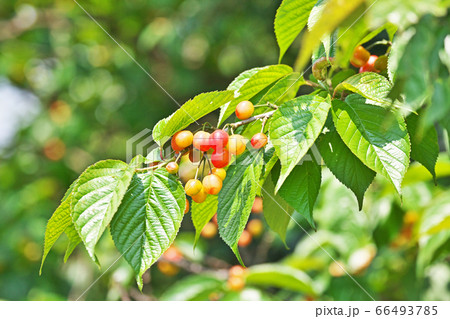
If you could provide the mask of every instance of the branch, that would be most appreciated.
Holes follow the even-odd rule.
[[[238,127],[252,122],[257,120],[271,117],[274,113],[276,111],[271,111],[258,115],[254,116],[242,121],[230,124],[229,125],[230,127],[234,129]]]

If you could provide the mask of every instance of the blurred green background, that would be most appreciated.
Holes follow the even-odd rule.
[[[48,257],[42,276],[38,276],[45,226],[68,186],[89,164],[105,158],[125,159],[127,139],[172,113],[178,106],[72,1],[3,1],[0,10],[0,300],[73,300],[79,298],[89,300],[152,300],[156,299],[205,300],[365,300],[369,298],[317,244],[339,261],[374,298],[391,300],[450,299],[450,272],[449,261],[450,239],[450,160],[443,152],[439,158],[437,187],[433,184],[430,173],[414,164],[406,176],[403,204],[385,180],[377,179],[369,189],[363,212],[358,212],[355,197],[326,170],[315,213],[319,231],[314,233],[299,216],[297,221],[310,233],[310,237],[292,223],[288,235],[289,251],[274,234],[266,230],[241,252],[249,268],[247,287],[239,292],[230,291],[226,283],[226,269],[237,262],[227,246],[217,236],[202,240],[193,254],[193,227],[187,214],[175,245],[184,256],[171,273],[161,267],[154,267],[146,274],[143,295],[137,290],[131,268],[121,258],[84,294],[86,288],[120,256],[107,233],[98,246],[98,256],[103,267],[99,269],[91,262],[83,249],[78,247],[67,264],[62,263],[66,242],[60,239]],[[273,30],[273,20],[279,1],[158,0],[110,1],[91,0],[79,2],[180,104],[201,92],[224,89],[238,73],[253,67],[277,63],[278,51]],[[290,65],[294,60],[297,47],[288,52],[283,62]],[[252,214],[252,219],[263,220],[262,214]]]

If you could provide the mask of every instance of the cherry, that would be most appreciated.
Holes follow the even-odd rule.
[[[247,119],[251,117],[254,111],[254,106],[252,102],[248,101],[241,101],[236,107],[236,108],[235,112],[238,119],[243,120]]]
[[[255,199],[252,207],[251,210],[252,213],[261,213],[263,210],[263,201],[261,197],[256,197]]]
[[[385,55],[381,55],[383,56],[379,56],[377,60],[375,61],[374,66],[375,70],[380,72],[384,71],[387,69],[388,61],[388,57]]]
[[[184,212],[184,214],[187,214],[189,212],[190,206],[188,199],[186,197],[186,204]]]
[[[216,150],[220,151],[224,148],[225,148],[228,143],[229,138],[227,132],[223,131],[225,130],[218,129],[213,132],[210,136],[210,144],[213,149]]]
[[[217,225],[212,222],[208,222],[204,227],[201,232],[201,236],[208,239],[213,238],[217,233]]]
[[[207,193],[213,195],[217,195],[220,191],[222,187],[222,180],[217,176],[213,174],[212,174],[205,176],[203,179],[203,186],[206,192]]]
[[[202,154],[200,150],[195,148],[191,148],[189,152],[189,158],[191,162],[196,164],[200,161],[201,157]]]
[[[211,218],[213,219],[211,219],[214,224],[217,225],[218,225],[217,217],[217,213]]]
[[[226,167],[229,163],[230,159],[230,155],[228,150],[227,149],[223,149],[222,152],[216,151],[211,155],[211,161],[213,165],[217,168],[221,168]]]
[[[351,57],[350,62],[354,67],[359,68],[365,65],[369,59],[370,55],[370,52],[366,50],[363,46],[359,46],[354,50],[352,58]]]
[[[219,177],[222,181],[224,180],[226,176],[226,172],[225,169],[221,168],[217,168],[216,167],[212,168],[212,174],[213,174]]]
[[[238,155],[242,154],[245,150],[246,146],[246,142],[244,137],[240,135],[236,134],[229,136],[228,148],[229,152],[234,155]]]
[[[241,277],[230,277],[227,282],[227,285],[230,290],[235,291],[241,291],[245,286],[245,280]]]
[[[251,140],[251,144],[255,149],[259,149],[263,147],[267,144],[268,139],[265,133],[258,133],[254,135]]]
[[[203,186],[201,182],[198,180],[194,179],[190,179],[185,185],[185,191],[187,195],[192,197],[195,195],[196,195],[201,192],[202,189],[203,191]]]
[[[169,162],[166,166],[166,170],[171,174],[176,174],[178,171],[179,167],[177,163],[175,162]]]
[[[261,235],[264,229],[264,227],[262,221],[258,219],[253,219],[249,221],[247,225],[247,229],[249,232],[253,237],[257,237]]]
[[[369,59],[366,64],[359,69],[359,73],[368,72],[376,72],[378,73],[379,71],[375,69],[375,63],[378,58],[379,57],[375,55],[371,55]]]
[[[182,260],[183,256],[179,249],[174,246],[170,246],[164,253],[163,256],[165,260],[175,262]]]
[[[242,266],[238,265],[235,265],[229,269],[229,274],[228,272],[229,277],[240,277],[242,278],[245,274],[246,271],[245,270]]]
[[[162,261],[158,261],[157,266],[160,272],[165,275],[168,276],[175,276],[180,271],[179,267],[169,262],[161,260]]]
[[[193,201],[197,203],[201,203],[205,201],[207,196],[207,194],[203,186],[200,191],[195,195],[191,196]]]
[[[250,232],[246,230],[244,230],[241,235],[238,242],[238,246],[242,247],[246,247],[247,246],[251,243],[252,239],[252,236]]]
[[[174,150],[174,151],[178,152],[191,145],[193,141],[193,136],[192,132],[185,130],[184,131],[180,131],[174,134],[171,141],[171,145]]]
[[[193,145],[195,148],[204,152],[209,150],[211,148],[210,139],[210,134],[207,132],[201,131],[197,131],[199,132],[196,132],[193,138]]]

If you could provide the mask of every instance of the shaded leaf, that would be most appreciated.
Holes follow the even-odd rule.
[[[363,164],[350,150],[345,144],[337,132],[335,130],[325,133],[319,137],[317,145],[324,162],[337,179],[354,193],[358,201],[360,211],[362,208],[364,193],[372,182],[376,174],[376,173]]]
[[[319,191],[321,183],[321,167],[313,160],[304,161],[299,165],[295,166],[279,190],[279,195],[291,206],[306,219],[311,226],[315,229],[316,227],[313,217],[313,210]]]
[[[265,181],[264,185],[261,189],[261,194],[264,199],[264,217],[268,225],[272,230],[278,234],[285,245],[286,235],[287,229],[293,213],[294,209],[288,204],[285,201],[279,194],[275,194],[275,185],[274,180],[276,181],[278,178],[280,168],[277,164],[273,169],[271,174],[275,174],[273,178],[270,174]]]
[[[406,118],[407,127],[411,141],[411,158],[422,164],[431,174],[436,183],[436,178],[435,167],[437,159],[439,155],[439,148],[437,132],[434,126],[430,126],[426,130],[419,121],[419,115],[412,113]]]

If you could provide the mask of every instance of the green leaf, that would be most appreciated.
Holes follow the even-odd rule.
[[[220,113],[218,124],[219,127],[230,115],[234,113],[236,107],[239,102],[250,99],[267,87],[284,76],[292,73],[292,68],[286,65],[271,65],[258,69],[239,89],[235,91],[235,99],[228,104],[223,106]]]
[[[437,259],[442,256],[447,256],[450,251],[450,230],[448,227],[448,223],[450,215],[450,197],[448,192],[444,192],[433,200],[433,205],[426,209],[421,219],[419,229],[420,238],[419,239],[419,248],[416,268],[418,275],[422,276],[426,267],[433,263]]]
[[[415,110],[422,106],[431,96],[432,92],[432,86],[435,80],[437,80],[439,71],[439,50],[444,47],[444,40],[450,31],[450,26],[439,23],[437,19],[430,15],[426,15],[414,27],[415,33],[408,42],[399,61],[395,76],[396,81],[395,86],[398,87],[398,91],[404,94],[405,103],[412,109]]]
[[[309,15],[317,0],[306,0],[302,1],[294,0],[283,0],[276,13],[274,24],[277,42],[280,49],[279,61],[280,63],[286,51],[305,26],[308,20]]]
[[[316,295],[312,280],[306,273],[291,267],[278,264],[263,264],[248,268],[248,274],[246,278],[246,283],[253,285],[269,286],[303,293],[312,295]]]
[[[64,262],[67,262],[68,258],[69,258],[73,251],[82,241],[80,237],[77,232],[73,223],[72,223],[65,229],[65,233],[69,239],[69,242],[67,247],[66,250],[64,258]]]
[[[363,164],[350,150],[342,140],[338,133],[334,130],[333,130],[324,134],[319,137],[317,145],[324,162],[337,179],[354,193],[358,201],[360,211],[362,208],[364,193],[372,182],[376,174],[376,173]]]
[[[278,161],[278,158],[275,152],[275,148],[274,148],[272,143],[271,140],[269,140],[264,150],[264,154],[263,158],[264,164],[263,169],[259,183],[260,186],[264,185],[265,181],[270,174],[271,171]],[[259,189],[258,194],[259,196],[261,193]]]
[[[333,100],[333,118],[336,129],[344,142],[349,148],[366,166],[390,180],[395,187],[398,193],[401,194],[401,183],[409,164],[410,144],[409,138],[404,120],[399,116],[384,108],[364,103],[366,99],[356,94],[352,94],[345,99],[346,103],[339,100]]]
[[[369,33],[358,42],[357,45],[360,45],[365,43],[371,40],[380,33],[385,30],[386,30],[387,33],[390,41],[392,41],[396,32],[398,28],[395,24],[389,22],[385,24],[372,31]]]
[[[337,50],[335,64],[337,66],[348,70],[349,62],[353,54],[354,50],[358,45],[361,39],[367,32],[368,27],[367,26],[368,20],[366,15],[362,14],[361,10],[355,10],[355,12],[346,19],[341,25],[337,32],[338,33],[336,47],[337,45]]]
[[[245,71],[240,74],[228,85],[227,90],[231,90],[234,91],[240,89],[252,76],[264,68],[262,67],[257,67]]]
[[[331,106],[329,99],[325,99],[318,96],[301,96],[280,106],[269,121],[269,134],[281,164],[281,173],[275,191],[278,191],[290,173],[311,147],[321,132],[327,117],[328,112]]]
[[[70,213],[70,209],[71,193],[60,205],[49,220],[46,229],[45,233],[44,246],[44,250],[40,268],[39,273],[41,275],[44,263],[47,256],[54,244],[68,226],[72,224],[72,219]]]
[[[313,160],[305,161],[300,165],[295,166],[279,190],[279,195],[291,206],[304,217],[315,230],[316,226],[313,217],[313,210],[319,191],[321,183],[321,167]]]
[[[391,105],[391,102],[386,98],[390,91],[392,87],[388,80],[383,76],[376,73],[370,72],[364,72],[353,75],[342,82],[336,87],[334,92],[336,93],[340,91],[347,90],[358,94],[366,98],[383,105]]]
[[[104,160],[96,163],[85,170],[79,178],[77,183],[74,188],[71,203],[71,211],[72,217],[75,227],[83,242],[91,258],[95,261],[95,246],[116,212],[132,178],[135,168],[134,166],[130,166],[123,162],[116,160]]]
[[[46,228],[44,242],[44,248],[43,255],[39,272],[41,275],[44,263],[47,256],[54,244],[61,235],[69,227],[73,228],[73,224],[71,216],[70,208],[70,204],[73,190],[78,180],[77,178],[70,186],[63,197],[61,203],[52,216],[49,220]]]
[[[357,8],[365,1],[361,0],[348,1],[334,0],[329,0],[324,7],[320,17],[309,32],[305,34],[302,41],[300,53],[295,65],[295,70],[302,70],[308,61],[312,53],[318,46],[325,35],[329,35]]]
[[[218,196],[218,207],[217,216],[220,236],[230,247],[242,265],[243,263],[238,250],[238,241],[247,223],[258,188],[258,183],[262,170],[262,152],[253,153],[247,151],[237,157],[235,162],[230,165],[227,171],[227,175],[223,183],[222,189]]]
[[[136,273],[136,280],[140,289],[142,289],[142,276],[145,272],[172,244],[180,227],[186,203],[184,189],[176,177],[170,174],[163,168],[143,173],[135,174],[119,208],[111,223],[111,232],[115,245]]]
[[[439,155],[439,148],[437,132],[434,126],[431,126],[425,129],[418,120],[420,120],[419,115],[412,113],[406,118],[407,127],[411,141],[411,158],[422,164],[431,174],[436,183],[436,178],[435,167],[437,159]]]
[[[433,89],[433,94],[431,98],[431,103],[425,111],[423,115],[423,123],[426,128],[433,126],[436,122],[444,120],[450,118],[450,103],[447,102],[450,100],[450,77],[445,80],[441,79],[435,81]]]
[[[285,245],[286,245],[286,234],[289,223],[291,219],[292,214],[294,213],[294,209],[288,204],[285,201],[279,194],[274,194],[275,185],[274,181],[278,178],[280,167],[276,164],[271,173],[265,181],[264,185],[261,189],[261,194],[265,200],[263,200],[264,206],[264,217],[268,225],[272,230],[278,234]]]
[[[191,216],[195,230],[196,230],[194,246],[195,246],[201,234],[201,232],[204,227],[211,219],[217,211],[218,205],[218,196],[208,196],[204,202],[200,203],[193,202],[191,210]]]
[[[159,300],[166,301],[186,301],[205,300],[211,292],[215,292],[220,291],[223,285],[223,281],[213,276],[209,275],[200,275],[193,275],[186,277],[169,287],[163,294]]]
[[[199,94],[192,99],[183,104],[178,110],[169,117],[159,121],[155,126],[153,130],[153,138],[159,145],[163,145],[177,132],[185,128],[199,119],[215,110],[231,101],[233,98],[233,91],[228,90],[226,91],[217,91]]]
[[[321,44],[313,51],[311,59],[312,63],[316,62],[319,58],[324,57],[328,58],[334,54],[333,50],[334,52],[335,34],[325,34],[321,39]],[[327,0],[318,0],[312,9],[307,22],[308,31],[311,31],[319,20],[322,15],[327,3]]]
[[[276,82],[268,91],[257,103],[260,104],[265,104],[269,102],[281,104],[295,97],[297,93],[300,86],[306,83],[306,82],[299,72],[294,72],[285,76]]]

